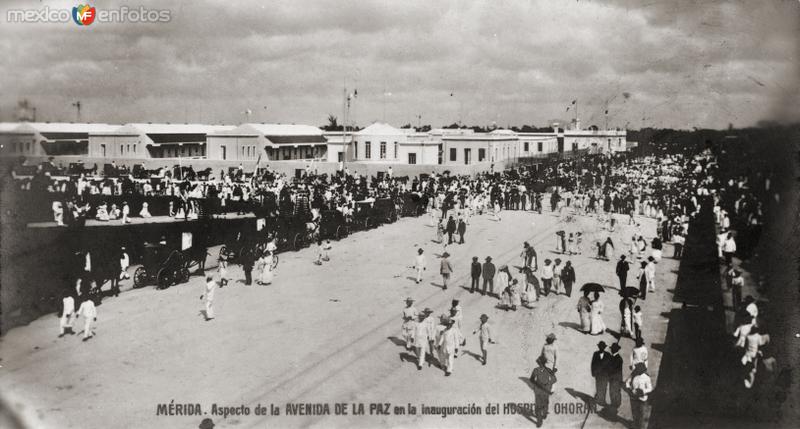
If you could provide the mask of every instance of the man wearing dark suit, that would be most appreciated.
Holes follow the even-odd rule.
[[[606,370],[607,362],[610,356],[605,350],[607,344],[603,341],[598,342],[598,350],[593,353],[591,364],[591,373],[595,380],[596,389],[595,400],[595,404],[606,405],[606,392],[608,388],[609,379]]]
[[[478,257],[473,257],[471,267],[471,282],[470,293],[474,293],[479,287],[480,277],[481,277],[482,269],[481,265],[478,261]]]
[[[610,415],[616,415],[621,404],[621,394],[623,382],[623,358],[619,355],[620,347],[616,342],[610,346],[611,354],[607,360],[606,369],[608,377],[609,389],[609,395],[610,403],[607,409]]]
[[[616,266],[616,274],[619,280],[620,290],[623,291],[625,290],[628,271],[629,269],[629,264],[626,260],[625,255],[621,255],[619,260]]]
[[[482,270],[483,280],[482,295],[485,295],[487,292],[487,285],[489,286],[488,290],[490,295],[494,295],[493,286],[493,282],[495,274],[495,267],[490,256],[487,256]]]
[[[255,261],[255,256],[251,250],[245,250],[242,254],[242,266],[245,276],[245,285],[252,285],[252,272],[254,267]]]
[[[466,223],[464,219],[463,218],[459,220],[458,224],[457,231],[460,237],[459,244],[463,244],[465,243],[464,239],[464,235],[466,231]]]
[[[446,226],[446,231],[448,235],[448,244],[452,244],[453,242],[453,235],[456,231],[456,223],[452,216],[450,216]]]

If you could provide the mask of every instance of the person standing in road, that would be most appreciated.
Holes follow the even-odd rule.
[[[626,255],[621,255],[619,260],[616,266],[616,274],[619,280],[620,291],[624,291],[626,287],[627,276],[629,269],[629,263],[626,259]]]
[[[562,289],[561,278],[563,268],[562,262],[560,258],[556,258],[553,265],[553,275],[552,280],[553,290],[557,296],[560,294]]]
[[[460,218],[458,222],[457,231],[459,235],[459,244],[465,244],[464,236],[466,232],[466,228],[467,224],[463,218]]]
[[[489,317],[485,314],[480,315],[480,325],[477,329],[473,331],[473,335],[479,332],[479,339],[480,347],[482,354],[482,365],[486,366],[487,360],[488,350],[487,345],[495,343],[494,339],[492,335],[492,330],[488,322]]]
[[[647,263],[643,261],[640,264],[640,269],[638,274],[639,290],[639,295],[642,300],[646,300],[648,281],[646,271]]]
[[[487,284],[488,286],[488,292],[489,296],[494,295],[494,278],[496,269],[494,263],[493,265],[491,256],[487,256],[483,265],[482,274],[483,278],[482,295],[487,295]]]
[[[429,330],[428,325],[425,321],[427,314],[424,312],[417,315],[418,319],[417,323],[414,326],[414,338],[413,340],[415,352],[417,356],[417,366],[418,370],[422,370],[422,365],[425,360],[428,353],[429,341]]]
[[[545,259],[543,269],[541,276],[542,283],[543,287],[543,296],[548,296],[551,290],[554,274],[552,262],[550,259]]]
[[[645,267],[645,271],[647,282],[648,292],[655,292],[655,259],[651,256],[649,256]]]
[[[206,278],[206,283],[205,287],[204,292],[200,297],[202,301],[205,297],[205,320],[209,321],[215,318],[214,313],[213,304],[215,292],[219,284],[213,279],[213,276],[209,275]]]
[[[606,329],[606,326],[602,317],[604,310],[604,303],[600,300],[600,296],[599,292],[595,291],[594,294],[594,298],[591,303],[591,335],[599,335],[604,333]]]
[[[610,403],[607,409],[609,414],[613,416],[617,415],[618,410],[621,404],[621,393],[623,382],[623,360],[619,353],[621,348],[618,343],[613,343],[610,348],[611,354],[607,361],[606,368],[609,386],[609,395]]]
[[[448,239],[447,244],[453,244],[453,234],[455,234],[457,229],[456,223],[452,216],[450,216],[447,222],[446,228],[447,236],[448,234]]]
[[[579,314],[580,320],[580,331],[585,334],[590,333],[591,329],[591,310],[592,306],[591,301],[588,296],[590,292],[589,290],[583,290],[583,296],[580,297],[577,304],[577,310]]]
[[[84,318],[84,322],[83,341],[86,341],[95,335],[92,331],[92,327],[93,323],[97,321],[97,312],[95,304],[92,298],[86,298],[81,304],[77,312],[77,316],[81,316]]]
[[[603,341],[601,341],[597,344],[598,350],[593,353],[591,363],[591,375],[595,380],[596,392],[594,398],[596,405],[606,405],[606,393],[608,389],[608,375],[606,371],[606,366],[611,356],[605,351],[607,344]]]
[[[546,367],[546,358],[540,355],[536,362],[538,366],[533,371],[531,375],[530,380],[533,385],[535,400],[534,411],[536,419],[536,426],[541,427],[548,414],[550,397],[554,392],[553,387],[557,380],[555,372]]]
[[[540,356],[545,358],[546,362],[545,366],[555,372],[557,371],[557,355],[558,350],[555,344],[556,338],[555,334],[551,333],[546,336],[546,343],[543,347],[540,353]]]
[[[448,258],[450,256],[448,252],[444,252],[441,259],[440,268],[440,274],[442,275],[443,285],[443,290],[446,290],[448,285],[448,281],[452,272],[453,272],[453,268]]]
[[[645,419],[647,414],[648,402],[648,395],[653,389],[651,379],[647,373],[647,369],[645,365],[640,363],[635,366],[629,378],[626,380],[625,385],[630,396],[631,409],[633,421],[632,429],[645,429],[647,426]]]
[[[450,376],[454,369],[454,361],[457,349],[462,341],[456,326],[455,328],[456,322],[450,318],[447,323],[447,329],[443,332],[441,337],[437,346],[441,348],[444,358],[445,376]]]
[[[471,280],[470,293],[474,293],[475,291],[479,289],[480,277],[481,277],[482,269],[481,265],[478,261],[478,256],[472,258],[471,271]]]
[[[74,333],[73,328],[73,324],[77,316],[75,313],[75,302],[73,296],[69,293],[64,293],[62,300],[62,310],[60,320],[59,318],[60,333],[59,337],[63,337],[68,329],[69,333]]]
[[[415,265],[414,263],[416,274],[416,283],[419,284],[422,279],[422,273],[426,268],[426,262],[423,249],[419,247],[417,254],[415,258]]]
[[[407,350],[412,350],[414,345],[415,321],[419,314],[418,310],[413,306],[414,301],[410,296],[405,300],[406,306],[402,311],[403,323],[401,329],[402,336]]]
[[[741,309],[742,292],[742,288],[744,284],[744,280],[742,276],[742,272],[737,269],[733,269],[733,275],[730,281],[730,285],[732,296],[732,305],[734,314],[738,314]]]
[[[568,297],[571,297],[572,287],[576,280],[575,272],[573,267],[571,261],[566,261],[564,267],[561,271],[561,281],[563,285],[565,293]]]

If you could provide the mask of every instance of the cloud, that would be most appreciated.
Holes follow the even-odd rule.
[[[800,2],[767,2],[756,9],[743,2],[660,1],[647,4],[624,0],[606,2],[484,1],[241,1],[214,0],[167,2],[130,0],[104,3],[97,8],[136,7],[171,8],[172,21],[158,24],[122,24],[96,23],[84,29],[73,24],[0,24],[0,88],[0,116],[7,120],[18,98],[30,98],[44,120],[69,120],[74,116],[70,103],[80,98],[86,119],[111,122],[170,121],[239,122],[246,107],[255,110],[253,120],[322,124],[329,113],[341,116],[343,85],[360,89],[352,116],[361,124],[384,117],[395,124],[414,123],[417,115],[436,126],[459,120],[469,123],[543,124],[561,114],[571,99],[579,98],[583,122],[601,123],[607,101],[611,126],[640,125],[726,127],[729,122],[745,127],[762,119],[797,119],[800,115],[798,77]],[[73,3],[44,0],[41,4],[21,1],[2,5],[0,12],[20,7],[72,7]]]

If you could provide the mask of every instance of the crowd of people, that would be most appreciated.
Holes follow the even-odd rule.
[[[595,404],[615,416],[620,406],[622,389],[630,394],[634,427],[643,427],[652,385],[648,372],[644,301],[659,290],[656,283],[657,264],[663,259],[664,243],[672,244],[674,259],[681,259],[690,223],[698,217],[704,204],[712,208],[719,231],[719,255],[727,266],[728,287],[733,291],[733,307],[738,314],[735,346],[741,348],[744,386],[750,388],[760,367],[772,365],[761,351],[770,338],[759,316],[758,304],[750,297],[741,300],[743,281],[733,256],[748,257],[756,246],[764,216],[765,198],[770,198],[770,177],[758,174],[722,179],[714,152],[708,149],[699,153],[666,155],[662,157],[589,156],[548,162],[539,167],[474,176],[424,175],[415,178],[384,176],[370,179],[343,170],[335,175],[315,175],[309,168],[301,178],[292,179],[267,169],[248,176],[242,169],[199,183],[176,179],[164,171],[160,186],[123,179],[116,182],[117,189],[98,188],[83,176],[60,182],[41,174],[22,186],[27,192],[44,192],[56,202],[63,201],[66,208],[60,214],[53,204],[54,221],[69,224],[69,219],[92,212],[100,219],[130,219],[131,205],[86,207],[83,198],[87,195],[130,195],[179,197],[178,209],[171,208],[169,215],[184,215],[201,211],[189,201],[207,200],[220,207],[234,202],[261,209],[270,216],[287,213],[307,215],[312,221],[318,219],[322,210],[336,210],[351,217],[357,202],[413,194],[429,214],[443,251],[438,265],[444,291],[454,273],[469,270],[469,291],[496,299],[498,308],[514,312],[549,296],[569,298],[578,279],[571,257],[588,253],[613,264],[618,283],[621,327],[609,353],[603,340],[592,357],[591,374],[596,380]],[[545,199],[564,227],[556,233],[554,250],[560,257],[541,260],[531,243],[522,243],[518,268],[510,261],[496,265],[492,256],[474,256],[463,266],[451,260],[447,248],[464,244],[470,218],[487,214],[500,223],[502,210],[542,212]],[[429,307],[419,311],[410,297],[402,313],[401,336],[418,369],[436,364],[449,377],[454,371],[455,360],[466,346],[463,310],[458,300],[453,300],[449,309],[437,317]],[[556,336],[549,334],[530,379],[536,396],[536,419],[539,426],[547,416],[547,403],[556,383],[557,363]],[[610,331],[602,318],[606,308],[600,295],[609,292],[597,283],[585,283],[577,300],[578,332],[600,336]],[[82,300],[77,311],[70,295],[65,298],[60,325],[61,334],[69,332],[76,313],[86,317],[85,337],[97,312]],[[481,314],[471,332],[478,337],[481,364],[487,365],[489,345],[497,340],[487,314]],[[223,262],[216,276],[208,275],[203,295],[206,320],[214,319],[213,303],[215,291],[227,279]],[[256,282],[268,285],[273,279],[273,249],[255,257],[254,265],[261,270]],[[628,363],[629,378],[623,378],[624,360],[618,342],[627,337],[635,344]],[[414,258],[415,282],[420,284],[427,269],[424,250],[420,248]],[[656,219],[656,235],[646,238],[639,223],[641,217]],[[315,263],[320,264],[329,259],[330,243],[319,242]],[[578,216],[594,220],[590,229],[574,219]],[[143,201],[138,215],[148,217],[147,201]],[[637,272],[635,285],[628,284],[629,271]]]

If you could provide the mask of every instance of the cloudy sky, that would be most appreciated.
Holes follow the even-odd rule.
[[[765,119],[800,121],[800,0],[705,1],[701,2],[649,0],[456,1],[274,0],[92,1],[97,10],[127,7],[171,10],[170,23],[95,23],[83,27],[70,23],[7,23],[9,9],[71,9],[77,2],[14,0],[0,4],[0,120],[12,120],[17,101],[26,98],[37,107],[37,120],[75,121],[74,101],[81,100],[83,121],[122,123],[142,121],[228,123],[244,122],[247,108],[252,111],[249,121],[324,124],[329,113],[343,118],[343,86],[359,90],[350,115],[361,127],[379,119],[399,126],[408,123],[441,126],[449,123],[546,126],[550,121],[573,119],[573,110],[565,110],[577,98],[582,125],[603,125],[606,103],[610,127],[707,127],[748,126]]]

